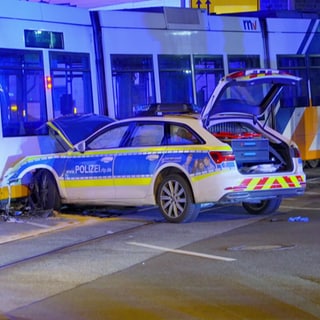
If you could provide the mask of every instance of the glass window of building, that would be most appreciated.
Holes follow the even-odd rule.
[[[209,99],[211,95],[219,81],[224,75],[223,56],[206,56],[195,55],[193,58],[195,78],[196,94],[196,102],[198,106],[203,107]]]
[[[138,109],[142,106],[156,102],[155,101],[155,97],[153,64],[152,55],[127,55],[121,54],[119,55],[111,55],[112,78],[114,103],[116,115],[116,118],[120,119],[133,116]]]
[[[13,50],[7,49],[0,49],[0,97],[3,137],[8,137],[34,135],[45,134],[46,130],[39,130],[47,120],[47,115],[45,93],[44,76],[42,54],[38,51]]]
[[[158,57],[159,71],[160,83],[161,103],[194,103],[193,94],[192,82],[191,61],[189,55],[159,55]]]
[[[89,54],[60,52],[50,52],[50,65],[52,81],[53,112],[55,117],[68,114],[83,113],[88,113],[93,112],[92,87],[91,82],[90,61]]]

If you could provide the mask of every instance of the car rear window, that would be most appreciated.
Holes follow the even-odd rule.
[[[164,138],[164,127],[163,123],[156,124],[152,123],[153,124],[145,123],[141,124],[138,124],[135,128],[129,143],[129,146],[133,147],[142,146],[159,146],[161,145]]]
[[[189,130],[189,128],[176,124],[171,124],[170,126],[168,144],[171,145],[180,145],[199,144],[201,143],[197,136]]]

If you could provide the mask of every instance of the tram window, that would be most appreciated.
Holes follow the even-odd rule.
[[[306,67],[306,59],[304,55],[277,55],[277,64],[279,69],[289,69],[287,70],[294,69],[305,69]]]
[[[118,55],[111,55],[112,79],[114,104],[116,113],[116,118],[120,119],[129,117],[134,115],[135,110],[140,108],[139,106],[155,103],[155,89],[152,55],[132,55],[120,54]]]
[[[160,82],[161,103],[193,103],[192,75],[191,70],[191,61],[189,55],[159,55],[158,58]]]
[[[253,69],[260,68],[260,59],[259,55],[228,55],[228,67],[229,73],[232,72],[245,69]]]
[[[320,55],[310,55],[309,58],[309,64],[310,68],[309,73],[310,77],[311,93],[312,101],[313,105],[320,106],[320,81],[319,83],[320,75]]]
[[[302,80],[297,87],[289,86],[284,87],[284,89],[282,93],[282,97],[280,101],[280,107],[304,107],[309,104],[307,84],[307,76],[306,57],[303,55],[277,55],[277,66],[279,70],[283,70],[291,74],[302,78]]]
[[[223,56],[204,56],[194,55],[193,58],[195,77],[195,82],[197,95],[197,99],[196,104],[201,107],[205,105],[219,81],[224,75],[224,71]]]
[[[89,54],[81,53],[53,52],[49,53],[52,82],[53,112],[54,118],[62,115],[80,113],[89,113],[93,112],[93,105],[91,79],[90,64],[90,59]]]
[[[40,51],[13,50],[7,49],[0,49],[0,94],[1,114],[3,137],[9,137],[46,134],[47,132],[43,125],[47,120],[45,93],[44,78],[42,55]]]

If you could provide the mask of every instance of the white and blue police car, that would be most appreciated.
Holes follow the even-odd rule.
[[[1,199],[4,206],[25,198],[32,207],[39,209],[58,209],[63,205],[75,204],[89,206],[93,205],[106,206],[112,205],[129,206],[157,205],[165,219],[170,222],[188,222],[196,219],[203,203],[241,203],[250,214],[268,214],[277,210],[283,198],[302,195],[307,184],[298,148],[293,141],[289,141],[269,126],[273,107],[277,108],[281,95],[288,87],[293,93],[300,79],[277,70],[258,70],[236,71],[224,77],[220,82],[200,114],[195,112],[186,104],[174,105],[153,105],[139,116],[118,121],[107,120],[103,123],[102,116],[88,115],[77,115],[58,118],[47,122],[57,147],[52,153],[26,157],[10,168],[1,184]]]

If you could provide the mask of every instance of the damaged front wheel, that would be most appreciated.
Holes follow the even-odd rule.
[[[35,210],[52,210],[50,209],[58,210],[60,206],[60,199],[57,187],[54,178],[50,172],[46,170],[38,170],[34,175],[32,183],[30,185],[30,193],[29,200],[31,208]]]

